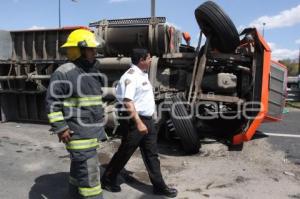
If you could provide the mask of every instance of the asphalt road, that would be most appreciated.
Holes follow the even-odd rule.
[[[69,160],[69,156],[63,144],[59,143],[56,136],[50,134],[48,125],[27,124],[17,123],[5,123],[0,125],[0,185],[1,189],[0,194],[0,199],[68,199],[68,182]],[[132,198],[147,199],[151,198],[155,199],[162,198],[151,194],[151,187],[144,192],[144,188],[136,190],[128,186],[125,186],[122,198]],[[116,194],[105,191],[105,199],[112,199],[116,198]],[[102,167],[100,171],[104,171]]]
[[[288,113],[284,114],[283,120],[279,122],[266,123],[261,126],[259,130],[263,133],[265,133],[269,135],[266,139],[271,143],[275,150],[280,150],[285,152],[286,154],[286,158],[290,160],[296,164],[300,165],[300,109],[288,108]]]
[[[245,190],[245,185],[224,188],[223,184],[219,185],[224,191],[223,195],[216,198],[224,198],[226,194],[233,198],[244,198],[244,192],[251,190],[253,198],[257,198],[253,190],[256,190],[257,195],[262,196],[271,194],[264,189],[275,190],[273,195],[280,194],[286,196],[286,192],[295,194],[296,198],[300,198],[297,190],[298,184],[297,180],[300,175],[298,171],[300,163],[300,110],[290,109],[281,122],[263,124],[259,131],[266,133],[271,133],[278,136],[271,136],[247,143],[246,148],[240,153],[230,153],[220,144],[202,144],[206,153],[193,156],[183,156],[161,155],[162,166],[165,174],[169,173],[167,181],[176,184],[181,193],[180,199],[184,198],[197,199],[201,196],[207,197],[207,191],[212,197],[220,194],[218,189],[214,192],[207,188],[213,183],[223,183],[242,176],[246,179],[252,179],[252,176],[260,176],[259,181],[249,180],[248,190]],[[47,125],[6,123],[0,125],[0,188],[0,198],[11,199],[61,199],[66,199],[69,164],[68,154],[61,143],[57,143],[57,138],[49,134]],[[116,194],[104,192],[105,199],[125,198],[152,199],[164,198],[152,195],[152,187],[142,183],[134,184],[122,183],[122,193]],[[261,144],[269,141],[275,150],[285,151],[287,158],[294,162],[293,168],[289,168],[287,162],[283,165],[281,156],[276,155],[274,151],[269,149],[260,153],[261,149],[267,149]],[[142,161],[130,161],[129,169],[142,179],[148,179]],[[111,155],[116,149],[113,144],[107,142],[106,147],[110,146],[108,150],[101,153],[101,162],[107,163]],[[292,171],[296,177],[286,176],[282,171]],[[289,186],[289,190],[280,190],[284,185]],[[188,183],[186,177],[190,175]],[[140,160],[140,156],[134,158]],[[299,137],[288,137],[293,135]],[[240,186],[240,193],[237,192]],[[268,176],[269,172],[273,172]],[[223,179],[227,176],[227,180]]]

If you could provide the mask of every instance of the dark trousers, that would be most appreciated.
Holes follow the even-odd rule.
[[[103,176],[108,178],[112,180],[116,180],[118,174],[124,167],[132,155],[139,146],[140,148],[141,154],[145,165],[148,172],[151,183],[155,186],[160,187],[165,187],[166,185],[162,177],[160,166],[160,162],[158,157],[157,140],[157,132],[155,128],[153,119],[141,116],[142,120],[147,127],[149,133],[145,135],[140,134],[137,129],[135,123],[131,120],[124,120],[120,121],[120,127],[123,133],[121,144],[108,165],[105,172]]]

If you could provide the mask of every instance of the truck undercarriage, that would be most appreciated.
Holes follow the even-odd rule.
[[[114,87],[119,78],[130,66],[130,55],[133,47],[148,48],[153,57],[149,73],[149,77],[153,86],[157,108],[157,126],[161,135],[168,138],[179,137],[186,153],[197,153],[200,147],[200,139],[204,137],[212,137],[225,140],[230,144],[239,145],[251,139],[259,125],[267,117],[275,119],[281,117],[284,102],[286,83],[286,69],[281,65],[270,60],[270,49],[256,29],[252,28],[246,29],[239,35],[229,17],[215,3],[208,1],[198,7],[195,12],[196,19],[201,29],[199,45],[195,47],[182,43],[182,33],[173,27],[166,24],[166,19],[162,17],[106,20],[91,23],[90,27],[103,45],[99,52],[99,70],[106,75],[108,81],[103,91],[107,121],[106,127],[114,134],[118,133],[116,112]],[[80,27],[71,27],[62,29],[40,30],[0,31],[0,93],[1,121],[47,122],[44,99],[50,76],[59,65],[66,62],[65,51],[59,47],[65,42],[69,32]],[[206,38],[201,46],[204,34]]]

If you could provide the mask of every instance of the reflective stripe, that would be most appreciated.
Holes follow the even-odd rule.
[[[102,189],[101,189],[100,185],[97,186],[89,188],[83,187],[79,187],[79,194],[85,197],[87,197],[101,194],[102,193]]]
[[[69,98],[65,100],[64,99],[63,105],[67,107],[80,106],[93,106],[102,105],[102,97],[100,96],[95,96],[93,97],[83,97],[73,98]]]
[[[69,183],[75,186],[78,186],[78,182],[77,179],[76,179],[71,176],[69,176]]]
[[[103,98],[100,96],[95,96],[91,97],[85,97],[71,98],[65,99],[68,101],[87,101],[96,100],[100,100]]]
[[[89,101],[87,102],[79,102],[75,103],[69,102],[65,102],[63,103],[65,107],[73,107],[88,106],[93,106],[102,105],[102,102],[100,101]]]
[[[61,112],[53,112],[49,114],[48,113],[48,118],[50,123],[59,122],[57,121],[62,121],[64,120],[63,113]]]
[[[98,142],[97,138],[93,138],[95,139],[89,139],[77,140],[73,140],[69,142],[66,144],[66,148],[72,150],[76,150],[87,149],[97,147],[99,146],[99,142]]]

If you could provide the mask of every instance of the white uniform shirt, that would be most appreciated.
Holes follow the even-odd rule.
[[[148,78],[148,74],[144,72],[139,68],[135,65],[132,65],[131,68],[126,71],[122,76],[116,88],[116,95],[119,102],[123,102],[124,98],[126,98],[132,100],[134,104],[135,108],[139,115],[146,116],[151,116],[154,114],[155,110],[155,105],[154,96],[153,92],[152,87]]]

